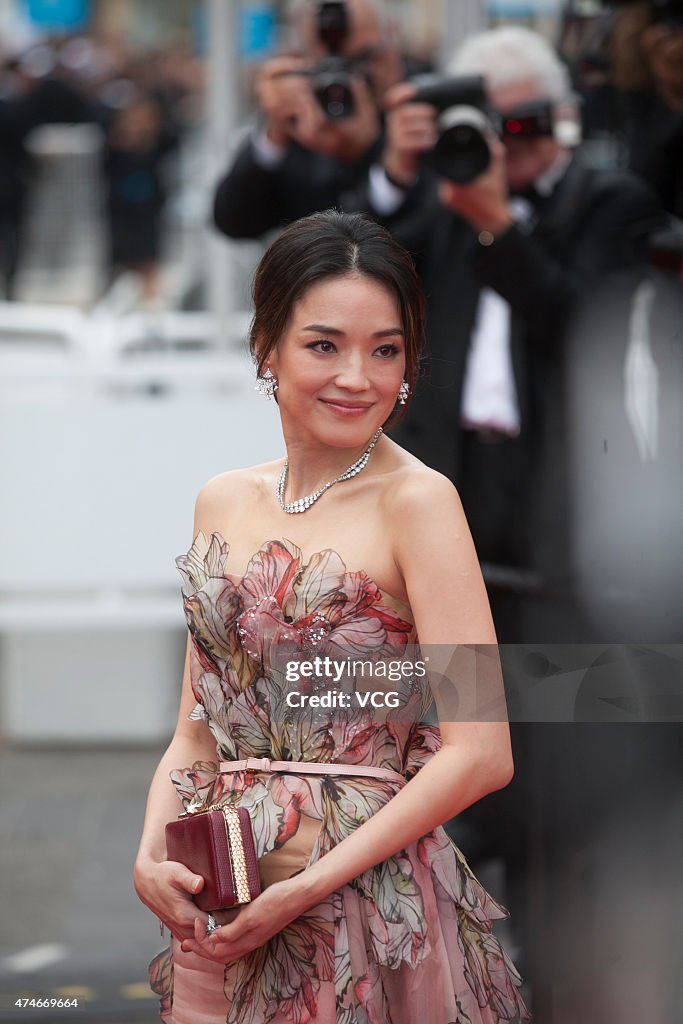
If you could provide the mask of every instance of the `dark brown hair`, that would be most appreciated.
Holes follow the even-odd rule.
[[[412,395],[418,377],[424,333],[424,298],[421,283],[410,256],[383,227],[361,214],[348,214],[327,210],[296,221],[287,227],[270,246],[259,263],[253,282],[252,295],[254,311],[249,334],[249,345],[260,375],[269,356],[287,329],[295,304],[310,286],[328,278],[355,275],[371,278],[384,286],[397,297],[404,336],[406,368],[405,375]]]

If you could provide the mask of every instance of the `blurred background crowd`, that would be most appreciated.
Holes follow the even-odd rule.
[[[539,1024],[674,1022],[680,1013],[681,935],[671,909],[680,901],[681,600],[683,593],[683,115],[683,0],[241,0],[0,0],[0,767],[23,781],[2,789],[0,879],[14,878],[11,910],[0,927],[0,1019],[31,1020],[13,1005],[18,992],[81,991],[91,1020],[154,1020],[143,978],[145,955],[154,952],[153,922],[135,902],[129,878],[149,772],[174,723],[185,630],[171,556],[189,547],[193,496],[212,474],[281,455],[275,411],[256,395],[246,349],[250,274],[272,234],[299,216],[333,206],[379,219],[411,252],[425,284],[428,316],[424,371],[395,439],[457,484],[477,545],[506,665],[517,771],[514,783],[450,824],[451,835],[513,913],[506,937]],[[570,709],[528,705],[529,688],[551,678],[575,685]],[[52,869],[33,852],[57,835]],[[28,905],[47,925],[39,937],[29,926]],[[120,823],[114,846],[101,800]],[[26,819],[29,806],[62,810]]]
[[[151,302],[158,297],[163,212],[167,199],[183,200],[178,159],[183,147],[204,122],[204,63],[188,25],[192,12],[177,4],[168,25],[162,4],[151,17],[130,4],[98,4],[3,5],[5,29],[0,36],[2,74],[0,82],[2,147],[0,170],[1,200],[0,255],[3,292],[7,299],[44,301],[49,298],[88,306],[102,297],[117,273],[130,268],[140,274],[143,297]],[[74,284],[75,275],[86,266],[87,286]],[[50,286],[45,280],[47,269],[62,278]],[[58,30],[60,16],[67,22]]]

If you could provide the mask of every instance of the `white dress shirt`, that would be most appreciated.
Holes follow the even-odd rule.
[[[511,309],[507,301],[491,288],[485,287],[480,290],[478,306],[468,352],[462,393],[461,420],[463,427],[476,429],[489,428],[516,436],[520,430],[520,415],[510,350],[510,333]],[[399,208],[405,197],[405,192],[389,181],[382,166],[371,167],[369,178],[369,194],[371,203],[378,213],[388,216]],[[539,195],[549,196],[563,175],[571,159],[571,152],[563,150],[554,162],[534,183]],[[529,225],[533,212],[532,204],[525,198],[514,196],[509,199],[508,204],[513,218],[518,224]]]
[[[461,409],[461,422],[464,427],[479,429],[486,428],[517,436],[520,430],[520,415],[510,349],[511,308],[508,302],[492,289],[484,286],[480,292],[477,312],[468,352],[463,387]],[[565,172],[572,155],[564,150],[548,169],[533,184],[540,195],[549,196]],[[507,201],[513,218],[519,224],[529,226],[533,213],[532,204],[526,198],[514,196]]]

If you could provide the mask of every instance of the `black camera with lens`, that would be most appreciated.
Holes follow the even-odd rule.
[[[429,75],[414,80],[417,90],[412,102],[429,103],[438,113],[438,141],[426,158],[439,176],[461,184],[472,182],[487,170],[491,157],[488,139],[490,135],[530,138],[555,135],[552,105],[546,101],[533,101],[519,105],[504,115],[495,110],[488,101],[483,76],[477,75],[446,77]]]
[[[318,4],[316,15],[316,28],[318,40],[329,50],[329,56],[322,59],[312,71],[312,90],[319,104],[327,117],[331,119],[340,119],[350,116],[354,110],[354,99],[351,84],[355,62],[340,55],[348,35],[349,29],[349,18],[346,3],[342,2],[323,2]]]

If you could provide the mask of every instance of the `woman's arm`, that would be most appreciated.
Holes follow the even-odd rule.
[[[192,936],[195,917],[207,918],[193,903],[192,896],[203,888],[203,879],[179,863],[166,861],[165,827],[168,822],[176,819],[181,809],[175,788],[169,776],[171,771],[181,766],[190,766],[197,761],[217,761],[216,741],[204,721],[188,721],[188,716],[196,704],[196,698],[192,690],[190,664],[191,638],[188,632],[188,637],[178,720],[173,737],[156,770],[150,786],[142,835],[134,867],[134,884],[139,897],[168,927],[177,938]],[[195,535],[201,527],[203,509],[206,503],[202,493],[198,499],[195,515]]]
[[[174,735],[157,768],[150,786],[142,835],[134,867],[134,884],[139,898],[151,909],[177,938],[192,936],[194,919],[201,914],[191,897],[203,888],[203,879],[182,865],[166,859],[165,827],[168,822],[176,819],[181,809],[175,788],[169,777],[170,771],[181,766],[189,766],[198,760],[216,761],[216,743],[204,722],[187,720],[187,716],[196,703],[190,684],[189,658],[191,642],[188,638],[188,644],[178,722]]]
[[[386,805],[305,872],[268,888],[259,898],[239,911],[239,920],[231,922],[207,939],[200,924],[195,929],[195,942],[184,943],[184,947],[227,962],[261,945],[293,919],[360,874],[392,856],[485,795],[507,784],[513,774],[508,722],[441,722],[442,747]],[[392,496],[396,560],[403,575],[421,643],[436,652],[462,644],[495,645],[496,640],[488,602],[469,529],[457,493],[446,479],[431,471],[418,470]]]

